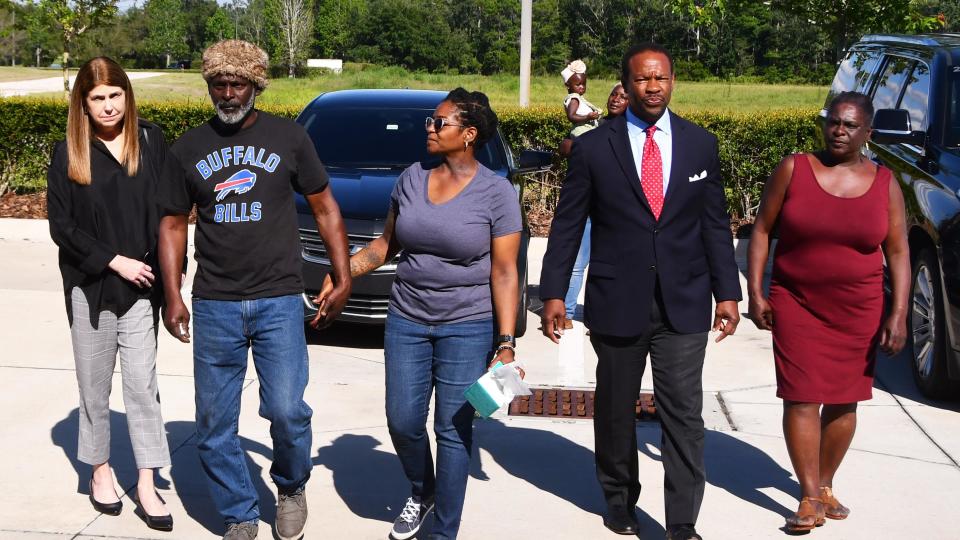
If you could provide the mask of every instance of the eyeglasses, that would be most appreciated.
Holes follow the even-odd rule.
[[[425,128],[428,132],[432,126],[434,131],[438,132],[446,126],[464,127],[460,124],[455,124],[450,122],[446,119],[442,117],[437,118],[429,117],[425,117]]]

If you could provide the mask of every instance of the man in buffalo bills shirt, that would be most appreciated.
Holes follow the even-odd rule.
[[[166,182],[160,198],[164,215],[160,228],[160,255],[166,293],[164,325],[176,338],[189,343],[189,313],[180,295],[180,269],[185,252],[187,216],[194,204],[197,208],[196,257],[198,266],[193,288],[194,365],[199,453],[215,505],[228,527],[224,539],[251,539],[257,536],[259,515],[258,500],[237,435],[241,393],[251,347],[259,384],[260,415],[270,421],[274,460],[270,472],[280,494],[275,525],[279,538],[300,538],[307,516],[304,488],[311,471],[311,409],[302,398],[308,379],[308,360],[304,334],[300,248],[294,190],[303,194],[311,207],[332,262],[337,295],[321,304],[314,326],[327,326],[342,309],[351,290],[346,236],[339,209],[329,189],[327,175],[305,130],[294,122],[255,110],[255,98],[266,86],[267,55],[257,46],[234,39],[213,44],[203,54],[203,73],[217,116],[180,137],[171,149],[183,171],[183,177]]]

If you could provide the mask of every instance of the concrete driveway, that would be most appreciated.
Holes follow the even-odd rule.
[[[59,76],[37,79],[4,82],[0,83],[0,97],[22,96],[31,94],[55,92],[63,90],[63,76]],[[141,79],[159,76],[165,74],[162,72],[127,72],[128,78],[132,80]],[[76,69],[69,70],[73,75],[69,75],[69,83],[72,88],[76,75]]]
[[[0,482],[0,539],[105,538],[217,538],[224,530],[207,497],[195,446],[191,350],[161,332],[158,372],[173,465],[159,471],[159,486],[176,520],[173,533],[152,532],[135,515],[129,497],[119,518],[96,514],[86,499],[89,468],[77,462],[77,389],[56,255],[44,221],[0,220],[0,456]],[[811,534],[822,539],[955,539],[960,537],[960,467],[960,416],[957,404],[926,402],[914,391],[906,355],[881,359],[874,399],[861,405],[858,433],[836,482],[836,492],[853,513],[847,521],[828,523]],[[314,470],[308,489],[311,515],[305,538],[384,539],[408,492],[387,433],[383,409],[382,329],[342,325],[310,337],[311,381],[306,398],[314,410]],[[799,490],[782,440],[769,337],[744,321],[736,337],[708,347],[704,385],[708,485],[698,528],[707,539],[765,539],[782,537],[783,517],[795,511]],[[592,423],[499,416],[477,423],[477,442],[461,532],[464,540],[539,538],[580,540],[617,537],[601,526],[603,503],[592,469]],[[532,383],[591,386],[595,361],[586,339],[575,331],[565,337],[562,351],[537,333],[538,319],[529,313],[529,333],[518,344]],[[269,538],[275,497],[268,473],[271,454],[267,423],[257,416],[258,384],[253,369],[248,371],[239,430],[262,502],[261,538]],[[640,423],[637,429],[643,490],[640,499],[642,538],[663,538],[662,468],[659,462],[660,429],[654,424]],[[112,463],[122,488],[130,494],[136,479],[127,433],[118,372],[114,378]],[[531,279],[537,280],[545,241],[535,240],[530,250]]]

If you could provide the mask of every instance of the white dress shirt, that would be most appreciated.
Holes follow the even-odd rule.
[[[670,117],[670,112],[667,108],[655,124],[656,128],[654,135],[654,140],[660,151],[663,170],[663,193],[666,194],[669,183],[672,159],[672,135]],[[641,169],[644,145],[647,137],[645,130],[650,124],[636,116],[628,106],[626,112],[627,130],[638,178],[642,178]]]

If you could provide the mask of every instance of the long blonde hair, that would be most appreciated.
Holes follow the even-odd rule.
[[[138,117],[133,90],[128,77],[120,66],[109,57],[97,57],[86,62],[79,70],[71,93],[67,124],[68,177],[77,184],[86,185],[92,182],[90,151],[90,146],[94,131],[91,120],[86,113],[85,101],[90,91],[100,85],[116,86],[124,90],[125,100],[125,110],[123,122],[123,149],[121,161],[128,176],[135,176],[139,170],[140,158],[138,123]]]

